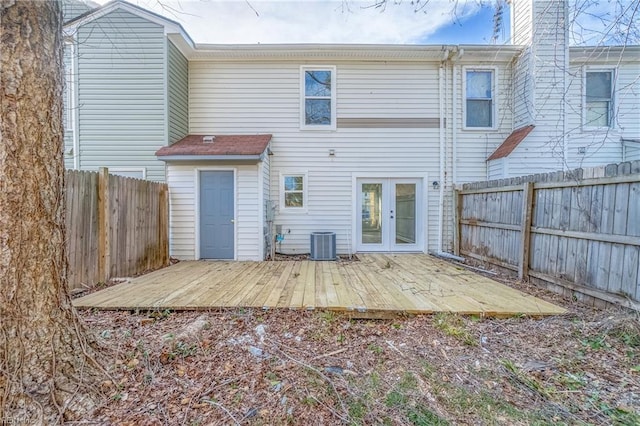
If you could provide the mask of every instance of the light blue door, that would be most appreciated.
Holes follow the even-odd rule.
[[[200,187],[199,191],[200,209],[200,259],[234,259],[234,171],[201,171],[200,176]]]

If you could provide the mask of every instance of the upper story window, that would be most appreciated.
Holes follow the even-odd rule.
[[[585,112],[584,114],[586,127],[611,127],[613,122],[612,118],[613,114],[613,70],[607,70],[605,71],[587,71],[585,77]]]
[[[473,69],[467,69],[465,72],[465,107],[466,111],[465,118],[465,128],[493,128],[495,120],[495,97],[494,88],[495,70]]]
[[[335,104],[336,98],[335,71],[335,67],[301,67],[301,128],[308,129],[331,130],[336,128],[336,122]]]

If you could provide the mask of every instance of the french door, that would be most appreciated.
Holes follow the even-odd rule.
[[[422,217],[422,179],[378,178],[364,178],[357,180],[357,202],[356,207],[357,229],[357,251],[423,251],[423,245],[421,229]]]

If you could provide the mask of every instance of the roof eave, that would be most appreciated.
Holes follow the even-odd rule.
[[[203,161],[214,162],[244,162],[257,163],[263,160],[263,155],[189,155],[176,154],[172,155],[158,155],[157,158],[162,161],[169,162]]]
[[[229,44],[196,44],[190,59],[201,60],[236,60],[241,59],[250,60],[269,59],[292,60],[300,58],[319,60],[379,60],[402,61],[420,61],[439,62],[448,56],[442,53],[452,54],[448,57],[453,57],[454,52],[464,51],[464,55],[468,55],[473,58],[482,58],[508,62],[516,55],[521,52],[522,47],[518,46],[456,45],[401,45],[373,44],[261,44],[257,45]]]

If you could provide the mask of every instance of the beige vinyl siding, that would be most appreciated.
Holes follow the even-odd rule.
[[[79,27],[77,35],[78,61],[78,128],[80,140],[80,168],[91,170],[103,166],[118,168],[145,168],[147,179],[161,181],[165,179],[164,164],[155,158],[155,151],[166,144],[165,69],[165,55],[166,45],[163,27],[122,10],[116,10]]]
[[[168,119],[169,145],[181,139],[188,134],[188,124],[189,120],[188,113],[188,61],[173,44],[171,41],[167,40],[168,70]]]
[[[196,216],[197,212],[196,199],[197,190],[196,185],[196,170],[216,170],[215,166],[207,163],[191,163],[187,164],[167,164],[167,180],[170,190],[170,254],[181,260],[194,260],[196,255]],[[236,168],[236,206],[235,210],[236,232],[236,246],[237,260],[262,260],[259,248],[263,240],[258,218],[262,215],[258,194],[263,188],[258,188],[258,174],[261,167],[255,165],[227,166],[218,169],[230,170]]]
[[[337,233],[338,253],[352,252],[353,177],[353,173],[376,174],[381,177],[395,177],[399,172],[432,177],[439,176],[439,129],[386,128],[351,128],[332,131],[301,131],[299,115],[300,63],[294,62],[190,62],[190,133],[270,133],[274,135],[270,146],[274,154],[271,159],[271,201],[279,205],[280,173],[307,172],[307,208],[305,213],[277,212],[275,223],[283,225],[285,240],[276,248],[288,253],[307,253],[309,249],[309,234],[315,231],[333,231]],[[438,117],[438,68],[435,64],[335,63],[313,63],[309,65],[336,65],[337,117]],[[430,191],[428,203],[432,208],[424,218],[429,225],[430,241],[437,241],[437,219],[438,191]],[[335,149],[335,157],[329,157],[329,149]]]

